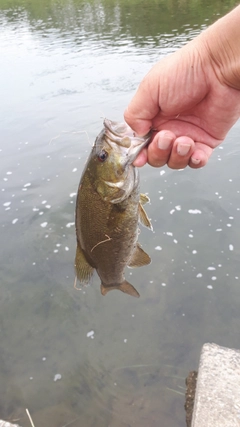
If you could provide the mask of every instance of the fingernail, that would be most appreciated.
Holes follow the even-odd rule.
[[[188,144],[179,143],[177,146],[177,152],[180,156],[184,156],[187,155],[190,150],[191,146],[192,145]]]
[[[198,165],[199,164],[201,160],[199,159],[197,159],[191,158],[192,163],[196,165]]]
[[[166,135],[160,135],[158,139],[158,148],[162,150],[166,150],[169,149],[172,143],[172,138],[170,136]]]

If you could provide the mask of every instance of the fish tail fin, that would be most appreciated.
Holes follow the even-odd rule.
[[[117,289],[125,293],[138,298],[140,295],[138,292],[128,281],[124,280],[121,284],[111,285],[106,285],[103,283],[101,283],[101,292],[104,296],[110,291],[114,289]]]

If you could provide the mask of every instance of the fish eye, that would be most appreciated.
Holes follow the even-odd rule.
[[[108,155],[107,150],[106,152],[103,148],[99,154],[98,152],[98,160],[101,162],[103,162],[107,159]]]

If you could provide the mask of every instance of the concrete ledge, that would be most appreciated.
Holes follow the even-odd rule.
[[[191,427],[240,427],[240,350],[231,349],[219,346],[215,344],[204,344],[201,354],[198,375],[196,391],[193,414],[192,423]]]

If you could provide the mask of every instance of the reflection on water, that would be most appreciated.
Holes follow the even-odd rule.
[[[154,226],[154,233],[141,229],[141,242],[153,260],[151,265],[142,269],[128,270],[126,278],[140,291],[141,298],[137,300],[115,291],[104,297],[100,295],[98,277],[94,278],[91,285],[77,292],[73,287],[74,279],[73,264],[75,247],[74,208],[78,182],[92,143],[102,127],[102,115],[120,121],[124,110],[142,77],[156,60],[174,50],[231,7],[236,2],[174,1],[44,1],[0,0],[1,89],[0,121],[1,129],[0,153],[1,161],[1,211],[0,332],[0,418],[12,420],[19,418],[19,425],[28,425],[25,408],[29,409],[35,424],[48,427],[77,426],[119,427],[132,426],[184,426],[184,380],[190,370],[197,368],[200,349],[204,342],[214,341],[221,345],[239,347],[239,279],[238,262],[240,249],[239,222],[240,207],[239,198],[238,148],[239,123],[233,128],[224,146],[217,150],[208,167],[198,171],[175,171],[146,167],[141,170],[141,190],[149,194],[151,203],[147,210]]]

